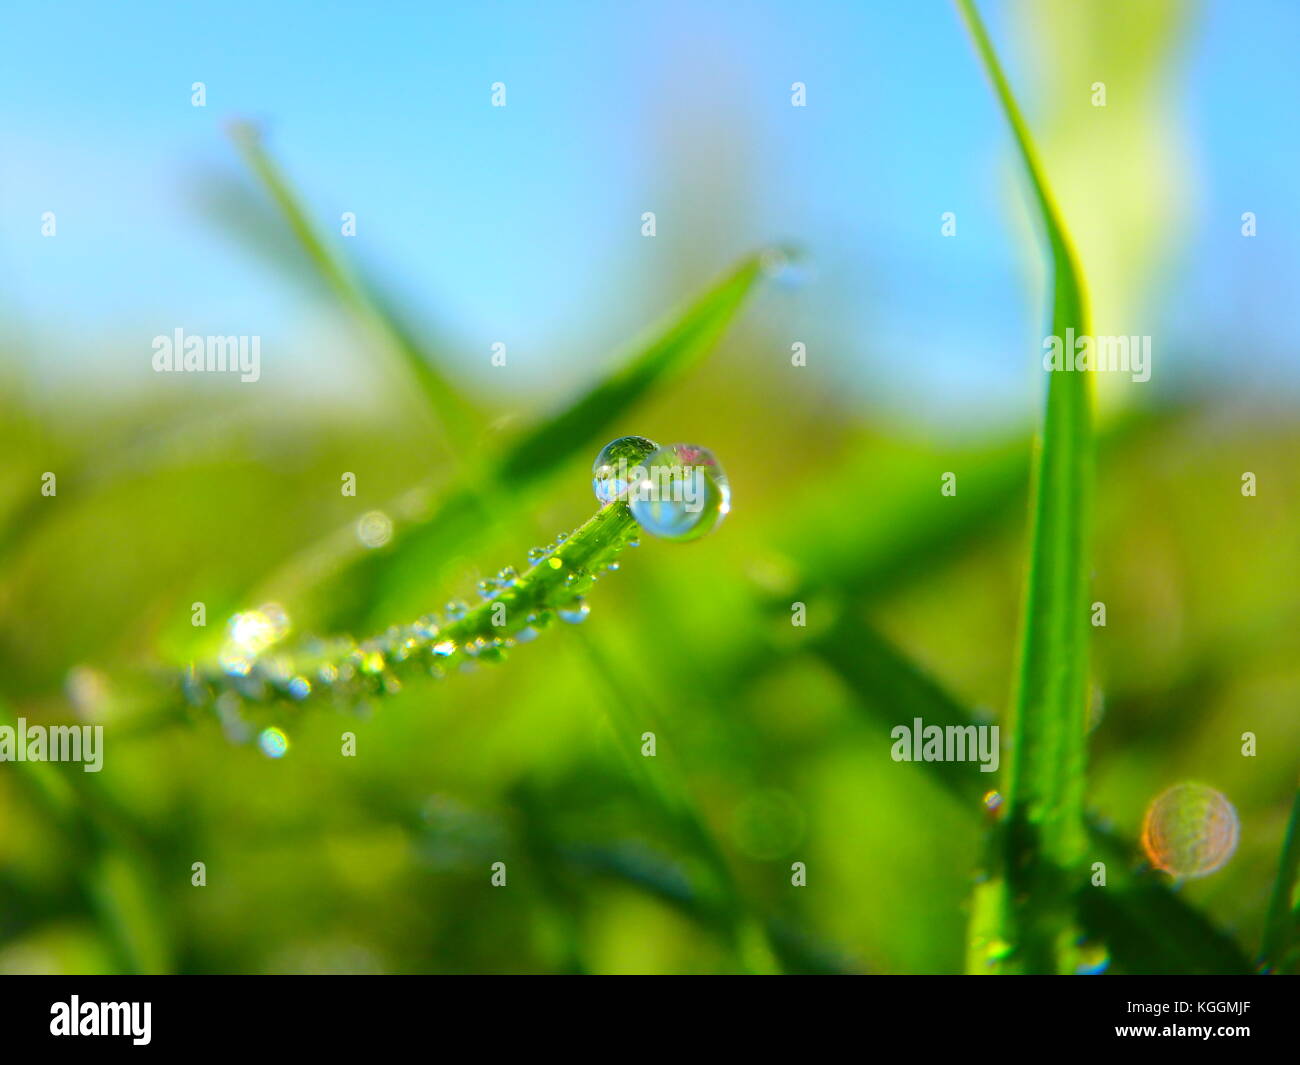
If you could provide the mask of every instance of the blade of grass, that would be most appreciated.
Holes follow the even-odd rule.
[[[659,713],[641,689],[620,680],[627,676],[588,632],[578,630],[575,634],[582,644],[592,674],[605,689],[605,697],[601,702],[617,747],[643,794],[651,800],[682,841],[695,850],[709,872],[718,897],[714,911],[732,949],[748,973],[780,972],[767,932],[743,896],[721,848],[709,828],[690,787],[688,775],[667,746],[656,760],[667,766],[667,773],[653,772],[647,759],[631,754],[627,742],[648,727],[659,737],[666,736]]]
[[[1260,953],[1260,967],[1262,972],[1279,973],[1291,971],[1300,959],[1300,946],[1297,942],[1297,932],[1300,928],[1300,908],[1292,904],[1300,871],[1300,787],[1295,795],[1286,831],[1277,874],[1270,899]]]
[[[382,302],[331,249],[312,222],[298,195],[265,149],[258,130],[245,122],[232,125],[230,134],[243,159],[273,203],[330,292],[366,327],[384,340],[419,387],[450,441],[465,439],[478,429],[479,419],[476,411],[434,359],[384,307]]]
[[[1088,828],[1091,856],[1105,861],[1111,872],[1106,888],[1094,887],[1085,878],[1076,895],[1088,936],[1105,944],[1112,960],[1128,973],[1249,973],[1251,964],[1235,942],[1154,875],[1130,872],[1137,845],[1093,823]],[[879,726],[883,739],[892,727],[918,716],[928,724],[962,727],[977,723],[969,711],[938,682],[869,625],[846,611],[806,646],[839,676],[855,697],[854,705]],[[975,814],[988,784],[968,763],[924,761],[915,764],[930,774],[962,806]],[[979,965],[987,965],[988,958],[980,956]]]
[[[1088,683],[1088,620],[1089,524],[1093,471],[1092,394],[1088,373],[1071,368],[1050,374],[1043,428],[1033,474],[1031,548],[1021,644],[1018,688],[1013,704],[1001,830],[994,851],[999,869],[978,891],[973,916],[972,969],[1014,972],[1074,972],[1071,896],[1087,840],[1084,818],[1084,785]],[[1041,168],[1029,131],[972,0],[957,2],[1012,131],[1050,249],[1053,283],[1051,323],[1054,336],[1089,335],[1086,298],[1076,255]]]
[[[16,782],[65,845],[66,865],[76,885],[76,895],[94,920],[120,971],[131,973],[162,973],[170,970],[165,922],[146,872],[150,864],[139,843],[129,838],[128,821],[103,787],[80,771],[64,772],[49,762],[23,760],[14,762]],[[17,728],[17,717],[6,702],[0,698],[0,725]]]

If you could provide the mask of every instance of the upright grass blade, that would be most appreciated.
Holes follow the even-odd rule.
[[[1293,903],[1300,870],[1300,787],[1295,795],[1268,909],[1260,954],[1260,970],[1271,974],[1292,971],[1300,961],[1300,906]]]
[[[1088,827],[1091,851],[1111,869],[1107,888],[1095,888],[1085,878],[1076,891],[1084,929],[1092,940],[1103,945],[1114,965],[1127,973],[1248,973],[1251,964],[1235,942],[1150,871],[1132,871],[1136,845],[1093,823]],[[879,727],[883,753],[890,728],[915,716],[940,727],[963,727],[977,723],[967,709],[919,666],[852,613],[845,611],[807,647],[833,669],[855,696],[855,705]],[[985,776],[967,762],[924,761],[915,763],[919,771],[929,772],[971,814],[982,809],[980,801],[988,786]]]
[[[1088,617],[1089,527],[1093,472],[1092,393],[1088,374],[1072,367],[1050,374],[1044,424],[1033,473],[1031,545],[1017,691],[1013,706],[1001,829],[993,850],[998,868],[976,894],[971,958],[973,971],[1073,971],[1071,899],[1087,843],[1084,815],[1085,744],[1088,685]],[[1085,291],[1075,252],[1045,178],[1025,122],[972,0],[957,1],[1012,131],[1049,246],[1053,280],[1052,333],[1058,337],[1089,334]]]

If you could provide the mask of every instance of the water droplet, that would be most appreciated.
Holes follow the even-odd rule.
[[[255,660],[265,650],[280,640],[288,633],[290,626],[288,615],[279,604],[269,603],[255,610],[234,614],[227,623],[227,640],[219,656],[219,663],[224,671],[233,676],[247,676],[251,671]]]
[[[986,964],[993,966],[1009,958],[1015,952],[1012,943],[998,937],[994,937],[986,942],[983,949]]]
[[[493,640],[480,649],[478,656],[480,661],[495,662],[500,662],[504,660],[507,654],[505,646],[502,641]]]
[[[717,526],[730,509],[730,489],[728,480],[716,458],[708,449],[689,444],[674,444],[658,449],[644,463],[646,475],[633,485],[629,495],[631,512],[643,530],[658,537],[676,541],[693,540],[706,534]]]
[[[307,698],[311,692],[311,686],[310,682],[307,678],[300,676],[296,676],[288,683],[287,687],[290,695],[294,698],[300,700]]]
[[[810,274],[808,267],[796,250],[782,247],[773,247],[765,250],[760,257],[760,266],[765,276],[779,285],[790,288],[796,288],[806,283]]]
[[[562,621],[572,624],[578,624],[585,620],[590,612],[589,604],[579,598],[569,604],[556,609],[556,614]]]
[[[1076,975],[1098,975],[1104,973],[1110,964],[1110,957],[1105,944],[1098,941],[1085,941],[1079,945],[1077,961],[1075,971]]]
[[[1239,834],[1239,821],[1235,810],[1225,796],[1204,784],[1188,782],[1173,786],[1155,798],[1147,809],[1142,836],[1143,848],[1153,865],[1176,877],[1193,878],[1208,875],[1223,866],[1235,851]]]
[[[549,552],[549,548],[541,547],[532,547],[527,553],[527,561],[531,564],[535,564],[541,561]]]
[[[593,490],[600,504],[607,504],[617,500],[626,500],[630,486],[645,473],[641,463],[658,449],[658,444],[641,436],[624,436],[616,439],[605,445],[597,455],[592,467]]]
[[[364,514],[358,521],[356,530],[358,538],[362,545],[368,549],[375,549],[383,546],[388,543],[392,536],[393,526],[391,518],[382,511],[375,510]]]
[[[989,812],[995,811],[1002,805],[1003,797],[997,790],[990,790],[983,797],[983,804]]]
[[[268,727],[259,734],[258,745],[264,755],[270,758],[279,759],[287,753],[289,746],[288,736],[281,729],[274,727]]]
[[[557,570],[561,569],[563,566],[563,561],[557,557],[551,557],[548,561],[550,568]]]
[[[432,650],[434,654],[440,657],[444,657],[449,656],[455,652],[456,648],[455,642],[451,640],[443,640],[433,646]]]
[[[369,650],[364,652],[361,661],[361,669],[364,673],[373,675],[381,673],[385,667],[385,659],[383,654],[377,650]]]
[[[450,601],[446,604],[444,612],[449,620],[459,620],[464,618],[468,611],[467,605],[459,601]]]

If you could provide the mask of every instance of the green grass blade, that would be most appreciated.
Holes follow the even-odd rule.
[[[1085,878],[1075,892],[1084,928],[1091,940],[1103,944],[1115,966],[1127,973],[1246,973],[1252,970],[1248,959],[1236,943],[1152,872],[1131,872],[1138,846],[1094,824],[1089,827],[1090,854],[1107,863],[1110,874],[1106,888],[1095,887]],[[854,695],[854,705],[879,728],[883,751],[890,728],[918,716],[928,724],[963,727],[977,722],[967,709],[936,680],[867,624],[846,613],[807,646],[831,668]],[[967,762],[924,761],[915,763],[975,816],[982,808],[980,801],[988,786],[986,778]],[[988,972],[987,951],[970,961]],[[985,934],[997,937],[1001,930],[995,923]]]
[[[1300,907],[1293,904],[1300,868],[1300,788],[1297,788],[1286,831],[1278,870],[1270,900],[1260,954],[1260,967],[1264,972],[1279,973],[1291,971],[1300,960],[1300,945],[1297,934],[1300,930]]]
[[[1073,971],[1068,923],[1075,876],[1085,854],[1084,785],[1088,680],[1088,620],[1089,524],[1093,471],[1092,395],[1087,372],[1067,370],[1050,374],[1044,423],[1033,476],[1032,533],[1018,682],[1011,721],[1002,836],[996,849],[1001,867],[977,901],[975,935],[997,957],[996,971]],[[957,2],[1010,125],[1050,248],[1053,283],[1051,330],[1057,336],[1089,334],[1084,286],[1074,250],[1042,171],[1030,134],[972,0]]]
[[[477,430],[479,419],[473,405],[463,396],[427,349],[389,312],[381,299],[334,253],[312,221],[299,196],[264,147],[257,129],[241,122],[232,128],[232,138],[244,160],[276,208],[328,291],[367,328],[383,339],[417,384],[450,440],[460,440]]]
[[[514,488],[529,483],[572,455],[576,444],[590,440],[657,387],[710,351],[730,324],[762,271],[762,255],[753,255],[744,260],[664,329],[641,347],[635,355],[551,417],[540,422],[519,438],[500,460],[499,479],[504,484]]]

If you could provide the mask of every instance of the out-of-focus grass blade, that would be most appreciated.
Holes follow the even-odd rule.
[[[432,354],[422,346],[342,260],[332,252],[302,205],[301,200],[264,148],[258,129],[246,123],[235,123],[230,133],[244,160],[276,207],[328,290],[368,328],[387,343],[417,383],[450,440],[462,441],[477,431],[477,412],[437,363]]]
[[[77,894],[95,918],[96,924],[120,971],[131,973],[157,973],[170,971],[165,916],[160,912],[152,885],[147,876],[148,862],[138,847],[119,830],[120,815],[113,802],[99,784],[80,773],[62,773],[48,762],[21,760],[14,763],[16,782],[69,850],[69,864],[77,883]],[[0,699],[0,724],[16,730],[18,719],[6,702]]]
[[[712,348],[729,325],[761,272],[762,255],[751,255],[626,361],[563,409],[522,435],[499,461],[499,477],[502,485],[517,486],[529,483],[548,471],[549,467],[570,456],[576,445],[592,439],[596,432],[624,414],[637,401]]]
[[[1244,973],[1250,971],[1249,961],[1234,941],[1153,875],[1128,872],[1137,848],[1110,831],[1095,825],[1089,827],[1090,853],[1107,863],[1110,875],[1106,888],[1094,887],[1086,879],[1075,894],[1089,938],[1104,945],[1111,962],[1128,973]],[[855,697],[855,703],[881,730],[883,753],[889,729],[919,716],[928,724],[962,727],[977,723],[967,710],[931,676],[867,624],[845,611],[827,630],[815,636],[807,647],[837,673]],[[916,763],[974,815],[988,783],[968,762],[925,761]]]
[[[1260,955],[1260,965],[1262,972],[1281,973],[1292,971],[1300,961],[1300,945],[1297,941],[1297,932],[1300,928],[1300,906],[1292,905],[1300,869],[1300,787],[1294,798],[1267,914]]]
[[[1088,372],[1071,369],[1050,373],[1044,424],[1033,476],[1032,535],[1017,692],[1013,706],[1000,839],[994,850],[1001,868],[977,892],[972,933],[972,970],[989,971],[984,962],[995,960],[992,971],[1071,972],[1076,968],[1069,929],[1074,880],[1085,850],[1084,786],[1088,684],[1088,619],[1089,525],[1093,472],[1092,393]],[[1085,293],[1075,253],[1043,174],[1028,129],[972,0],[957,1],[1014,135],[1050,249],[1053,280],[1052,331],[1057,337],[1089,335]]]
[[[1087,942],[1104,945],[1105,951],[1082,958],[1080,972],[1118,969],[1128,974],[1248,974],[1251,970],[1250,961],[1236,942],[1178,895],[1173,893],[1159,874],[1149,868],[1135,868],[1136,846],[1107,829],[1091,824],[1089,833],[1093,855],[1107,864],[1108,876],[1106,886],[1098,888],[1085,879],[1077,889],[1076,900]]]
[[[494,459],[482,464],[490,493],[475,483],[463,482],[452,488],[427,518],[402,529],[394,545],[384,552],[353,553],[341,560],[333,550],[325,552],[330,561],[323,563],[316,548],[267,583],[264,593],[273,594],[296,583],[314,584],[328,568],[335,571],[329,595],[322,598],[322,608],[332,610],[325,620],[333,624],[383,623],[382,612],[427,609],[432,592],[425,579],[429,563],[453,552],[519,507],[528,491],[538,486],[584,449],[599,446],[601,434],[614,431],[637,402],[700,360],[710,351],[737,314],[763,270],[763,253],[750,255],[587,391],[519,436]]]

